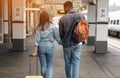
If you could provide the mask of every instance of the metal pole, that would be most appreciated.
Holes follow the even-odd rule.
[[[8,42],[11,43],[12,35],[12,0],[8,0]]]

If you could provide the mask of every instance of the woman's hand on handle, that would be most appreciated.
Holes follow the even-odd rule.
[[[37,55],[38,46],[34,46],[34,51],[33,49],[32,56],[34,57],[38,56]]]

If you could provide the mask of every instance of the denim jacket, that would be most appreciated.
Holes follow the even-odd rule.
[[[70,11],[61,18],[59,22],[59,27],[60,37],[62,41],[63,45],[64,49],[65,48],[77,45],[79,43],[75,43],[71,41],[71,34],[67,34],[69,33],[73,33],[68,31],[70,30],[70,29],[73,23],[73,21],[76,22],[81,18],[83,18],[86,22],[86,20],[83,14],[81,14],[71,10],[72,11]],[[73,24],[73,26],[74,26],[74,25]]]
[[[36,46],[40,46],[39,45],[40,42],[45,42],[49,41],[53,42],[55,40],[60,44],[61,44],[61,40],[59,36],[59,32],[57,28],[58,27],[56,27],[52,24],[49,25],[49,26],[45,28],[46,29],[42,31],[39,26],[38,28],[37,26],[36,30],[35,35],[34,45]]]

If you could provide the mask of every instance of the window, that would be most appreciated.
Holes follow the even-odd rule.
[[[117,25],[119,25],[119,20],[117,20]]]
[[[113,20],[112,19],[110,24],[113,24]]]
[[[116,20],[114,20],[113,24],[115,24]]]

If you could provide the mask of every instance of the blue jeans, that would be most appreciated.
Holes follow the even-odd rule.
[[[80,56],[81,56],[82,48],[82,44],[78,44],[78,45],[67,48],[64,48],[64,54],[65,66],[66,78],[78,78],[79,72]]]
[[[41,66],[41,74],[43,77],[44,78],[52,78],[53,74],[53,63],[54,57],[53,59],[54,55],[54,44],[53,43],[48,41],[49,42],[40,42],[38,50],[38,54]]]

